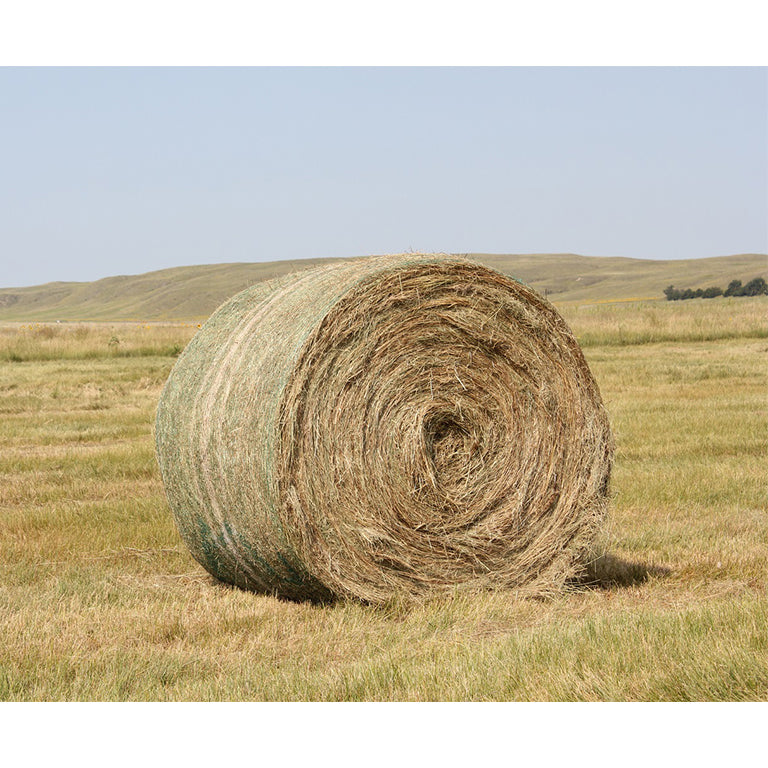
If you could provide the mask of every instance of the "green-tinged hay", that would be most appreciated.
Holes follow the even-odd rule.
[[[379,604],[397,595],[419,595],[458,588],[511,587],[532,595],[555,591],[582,565],[604,515],[613,450],[609,424],[596,383],[570,330],[552,306],[527,287],[473,262],[436,255],[411,254],[367,259],[301,272],[247,289],[217,309],[178,359],[159,401],[156,428],[157,454],[168,499],[180,531],[195,558],[215,577],[233,584],[294,599],[354,598]]]

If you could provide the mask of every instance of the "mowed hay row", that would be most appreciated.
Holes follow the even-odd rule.
[[[459,588],[511,587],[532,595],[560,590],[588,558],[606,506],[614,443],[598,388],[571,331],[551,305],[525,286],[477,263],[436,255],[407,254],[333,264],[253,286],[222,305],[202,327],[177,361],[159,401],[156,425],[157,454],[168,499],[181,534],[196,559],[218,580],[293,599],[353,598],[378,604],[398,595],[415,596]]]

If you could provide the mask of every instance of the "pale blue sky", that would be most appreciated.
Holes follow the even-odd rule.
[[[506,253],[563,252],[670,260],[768,250],[768,68],[385,67],[381,68],[22,68],[0,67],[0,288],[60,280],[88,280],[190,264],[376,254],[409,250]]]

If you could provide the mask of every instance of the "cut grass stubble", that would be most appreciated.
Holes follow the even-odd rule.
[[[617,442],[610,513],[591,583],[574,584],[568,593],[547,601],[523,600],[506,591],[448,596],[409,606],[395,601],[378,608],[342,602],[321,606],[277,600],[217,584],[192,560],[174,528],[154,461],[151,427],[160,390],[175,360],[170,355],[86,357],[73,345],[61,357],[0,364],[0,569],[0,699],[18,700],[768,700],[768,617],[767,613],[768,509],[764,485],[767,438],[768,344],[760,334],[706,342],[690,340],[686,306],[676,306],[682,337],[661,343],[625,344],[609,315],[598,330],[602,342],[586,346],[585,354],[603,395]],[[652,318],[623,305],[624,317],[641,329]],[[569,322],[582,342],[581,307]],[[755,303],[756,324],[764,323],[765,304]],[[154,344],[162,351],[167,339],[159,329]]]

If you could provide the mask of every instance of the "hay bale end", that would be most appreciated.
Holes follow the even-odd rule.
[[[599,390],[575,338],[554,308],[528,287],[472,261],[442,256],[409,254],[337,263],[253,286],[219,307],[180,355],[158,404],[155,435],[158,460],[169,503],[182,536],[194,557],[220,581],[297,600],[345,597],[379,604],[398,594],[416,596],[460,588],[506,587],[538,594],[559,590],[588,557],[606,507],[614,443]]]

